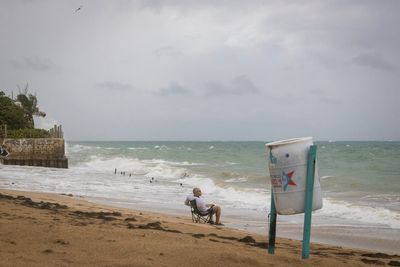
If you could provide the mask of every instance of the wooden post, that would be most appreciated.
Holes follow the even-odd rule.
[[[271,187],[271,206],[270,217],[269,226],[270,224],[269,230],[268,254],[274,254],[275,248],[276,231],[277,215],[274,199],[274,193],[273,195],[272,184]]]
[[[305,210],[303,230],[302,253],[302,259],[309,259],[310,245],[311,223],[312,213],[313,195],[314,181],[316,161],[316,156],[317,146],[315,145],[311,145],[309,150],[307,168],[306,187]]]

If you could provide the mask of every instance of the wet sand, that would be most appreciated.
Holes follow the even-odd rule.
[[[301,261],[301,245],[299,241],[281,238],[277,239],[276,255],[267,254],[267,237],[224,227],[192,223],[190,216],[177,216],[113,207],[91,203],[79,197],[66,194],[61,195],[53,194],[0,190],[0,266],[53,266],[57,265],[78,266],[113,266],[117,265],[134,266],[187,266],[191,265],[204,266],[322,266],[368,266],[375,265],[400,266],[400,256],[374,251],[366,251],[329,245],[312,244],[310,259]]]
[[[314,213],[313,218],[313,225],[312,229],[311,242],[329,245],[349,247],[364,250],[378,251],[390,254],[395,254],[400,252],[400,230],[387,227],[366,225],[361,223],[350,225],[345,225],[339,220],[339,225],[332,221],[326,222],[321,224],[317,217],[319,215]],[[262,212],[251,210],[238,209],[233,212],[222,207],[223,214],[222,218],[224,223],[227,227],[241,230],[265,236],[268,234],[268,211]],[[176,206],[172,206],[168,203],[160,207],[160,203],[128,202],[124,202],[117,199],[85,197],[89,201],[110,206],[168,214],[172,214],[178,216],[188,216],[188,208],[183,205]],[[277,236],[289,239],[302,240],[303,228],[304,214],[286,216],[278,216],[277,232]],[[260,214],[264,217],[260,219]]]

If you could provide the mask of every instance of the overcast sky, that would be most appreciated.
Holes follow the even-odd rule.
[[[67,140],[274,140],[312,135],[316,140],[400,140],[400,1],[160,1],[32,1],[0,0],[0,89],[9,94],[28,83],[30,91],[37,94],[40,108],[48,114],[45,120],[35,119],[37,126],[47,127],[56,122],[62,124]]]

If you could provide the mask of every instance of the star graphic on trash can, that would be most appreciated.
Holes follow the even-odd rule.
[[[287,173],[283,172],[283,182],[284,188],[283,188],[285,192],[287,190],[287,186],[289,185],[293,186],[297,186],[297,185],[292,179],[292,177],[294,173],[294,171],[292,171]]]

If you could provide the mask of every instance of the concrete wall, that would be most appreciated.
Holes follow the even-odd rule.
[[[5,138],[2,145],[9,153],[9,155],[1,160],[3,164],[10,165],[21,165],[38,166],[62,168],[68,168],[68,160],[65,156],[65,150],[64,139],[60,138],[25,138],[19,139]]]

